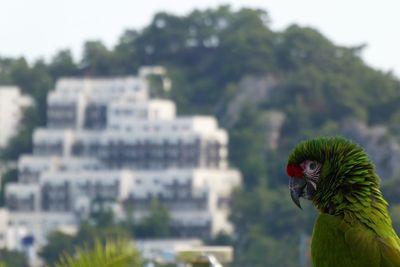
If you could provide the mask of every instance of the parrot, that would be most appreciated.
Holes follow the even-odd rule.
[[[298,143],[290,153],[286,167],[286,172],[289,177],[289,191],[293,201],[301,210],[300,198],[310,200],[319,212],[312,231],[311,244],[311,259],[314,267],[400,267],[400,240],[393,228],[392,221],[388,213],[388,204],[383,197],[379,185],[380,179],[376,172],[374,165],[363,148],[351,140],[338,136],[332,137],[317,137]]]

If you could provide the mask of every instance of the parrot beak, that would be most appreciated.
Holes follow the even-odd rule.
[[[293,201],[301,210],[302,208],[300,204],[299,198],[304,196],[307,183],[305,179],[293,177],[291,177],[289,183],[290,194]]]

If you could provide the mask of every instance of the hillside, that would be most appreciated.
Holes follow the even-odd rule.
[[[151,23],[143,29],[126,30],[115,47],[109,49],[100,41],[89,41],[84,44],[83,59],[74,59],[68,50],[57,53],[50,62],[38,61],[29,65],[24,58],[0,58],[0,84],[16,84],[36,99],[36,107],[26,112],[22,131],[1,154],[4,160],[16,159],[20,153],[31,151],[31,133],[33,128],[45,123],[46,94],[53,89],[55,80],[63,76],[106,76],[135,74],[140,65],[162,65],[166,67],[172,80],[172,90],[167,94],[156,90],[152,93],[177,101],[178,112],[182,114],[214,114],[230,132],[230,160],[244,175],[244,188],[237,193],[231,218],[237,228],[237,235],[229,239],[237,248],[237,266],[298,266],[298,245],[301,235],[309,234],[315,214],[312,208],[307,205],[304,212],[297,211],[290,201],[287,189],[287,179],[283,172],[288,152],[299,140],[319,135],[329,135],[342,134],[353,138],[364,145],[374,156],[379,172],[385,179],[384,193],[389,196],[400,225],[400,196],[390,184],[400,179],[398,164],[400,157],[399,141],[400,133],[400,82],[398,78],[370,67],[364,63],[361,57],[363,46],[347,47],[338,46],[314,29],[293,25],[280,32],[271,30],[267,11],[252,9],[233,10],[226,5],[217,9],[196,10],[185,16],[162,13],[155,15]]]

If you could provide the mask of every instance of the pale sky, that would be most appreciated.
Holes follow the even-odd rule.
[[[79,57],[83,43],[88,40],[102,40],[107,46],[112,47],[125,29],[140,29],[149,23],[156,12],[165,11],[177,14],[185,14],[196,8],[214,7],[223,4],[231,4],[235,9],[243,6],[263,8],[268,11],[272,20],[272,29],[280,30],[294,23],[304,26],[310,26],[317,29],[336,43],[342,45],[357,45],[365,43],[368,45],[363,54],[364,59],[372,66],[386,71],[393,70],[400,78],[400,0],[336,0],[332,1],[310,0],[204,0],[112,0],[0,0],[0,56],[25,56],[31,61],[38,58],[50,59],[58,50],[69,48]]]

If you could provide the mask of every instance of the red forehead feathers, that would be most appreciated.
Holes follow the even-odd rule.
[[[303,169],[298,165],[291,163],[292,164],[288,164],[286,169],[288,176],[292,177],[296,177],[301,178],[303,177]]]

